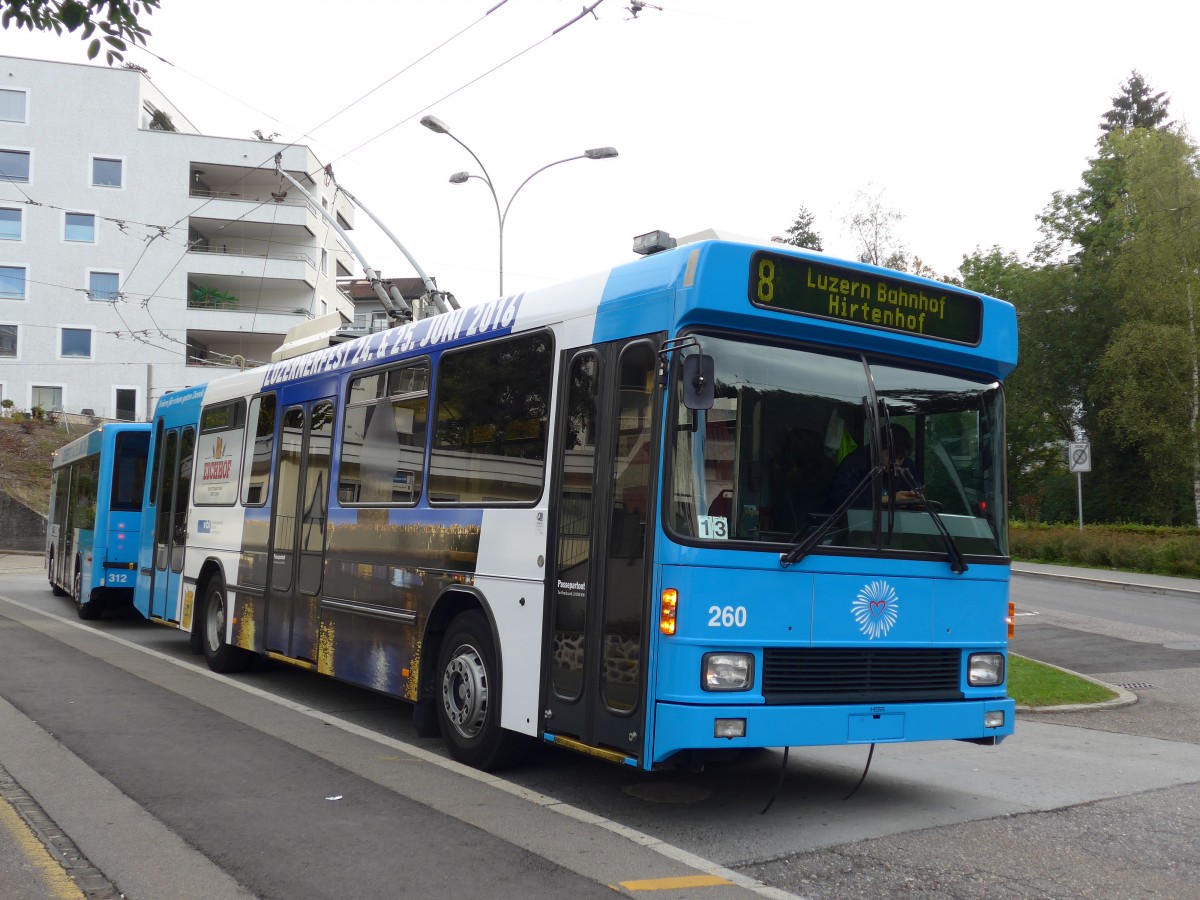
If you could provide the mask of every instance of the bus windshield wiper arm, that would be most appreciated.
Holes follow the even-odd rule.
[[[901,465],[900,470],[901,477],[907,482],[909,488],[917,497],[925,511],[929,513],[946,546],[951,570],[954,574],[961,574],[968,570],[968,566],[962,553],[940,514],[926,498],[923,492],[916,484],[910,471]]]
[[[794,545],[792,549],[780,555],[780,566],[786,568],[808,555],[811,551],[830,530],[835,522],[846,512],[857,497],[876,478],[885,472],[883,465],[877,465],[871,468],[859,484],[850,492],[834,512],[830,514],[820,526],[802,541]]]

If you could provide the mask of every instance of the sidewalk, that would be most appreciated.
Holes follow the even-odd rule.
[[[1187,578],[1084,568],[1070,566],[1015,562],[1011,565],[1013,573],[1027,576],[1085,583],[1117,590],[1125,590],[1200,598],[1200,580]]]

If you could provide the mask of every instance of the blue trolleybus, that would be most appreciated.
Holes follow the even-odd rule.
[[[73,596],[81,619],[97,618],[109,604],[129,604],[135,587],[146,463],[150,436],[150,424],[109,423],[56,450],[52,462],[52,486],[48,524],[47,561],[49,580],[55,594]]]
[[[1009,567],[1006,524],[1003,379],[1016,364],[1017,322],[1011,305],[938,282],[784,247],[708,236],[586,278],[453,311],[223,378],[164,398],[156,412],[136,603],[147,616],[189,632],[216,671],[233,671],[260,654],[412,701],[418,733],[442,735],[455,759],[487,769],[511,764],[535,738],[647,770],[713,749],[943,740],[994,744],[1012,732],[1014,704],[1006,695]]]

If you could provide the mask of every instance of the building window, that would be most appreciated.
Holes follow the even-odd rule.
[[[0,266],[0,299],[13,300],[26,300],[26,271],[25,267],[9,266]]]
[[[0,358],[15,359],[18,354],[18,346],[19,326],[15,324],[0,324]]]
[[[27,95],[24,90],[12,89],[0,89],[0,121],[25,124],[26,120]]]
[[[137,388],[115,388],[115,397],[116,419],[124,421],[136,421]]]
[[[112,158],[92,157],[92,186],[123,187],[123,160]]]
[[[95,215],[90,214],[67,212],[65,216],[65,240],[79,242],[95,242]]]
[[[62,386],[34,385],[31,388],[31,408],[39,408],[49,411],[61,411],[63,407],[63,390]]]
[[[61,357],[80,358],[91,358],[91,338],[92,334],[91,329],[63,327],[61,331],[61,342],[60,353]]]
[[[22,237],[22,210],[13,208],[0,208],[0,240],[8,240],[19,241]]]
[[[30,159],[31,155],[29,151],[5,150],[0,150],[0,181],[5,180],[16,182],[28,182],[30,175]]]
[[[321,264],[320,268],[323,275],[328,275],[328,253],[326,249],[321,249]]]
[[[89,273],[88,289],[87,293],[90,300],[112,302],[119,299],[119,274],[114,272],[102,272],[94,271]]]

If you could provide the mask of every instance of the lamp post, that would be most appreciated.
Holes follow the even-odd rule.
[[[497,214],[499,238],[499,259],[498,263],[499,283],[499,293],[503,296],[503,273],[504,269],[503,252],[504,227],[508,213],[514,199],[524,186],[534,177],[549,168],[578,159],[605,159],[618,156],[617,150],[612,147],[603,147],[587,149],[581,154],[551,162],[537,169],[521,182],[502,209],[494,185],[481,160],[466,144],[454,135],[443,121],[431,115],[426,115],[420,121],[423,126],[438,134],[445,134],[465,149],[473,158],[483,172],[483,176],[462,172],[453,173],[448,180],[453,184],[461,184],[471,179],[483,181],[487,186],[493,198]]]

